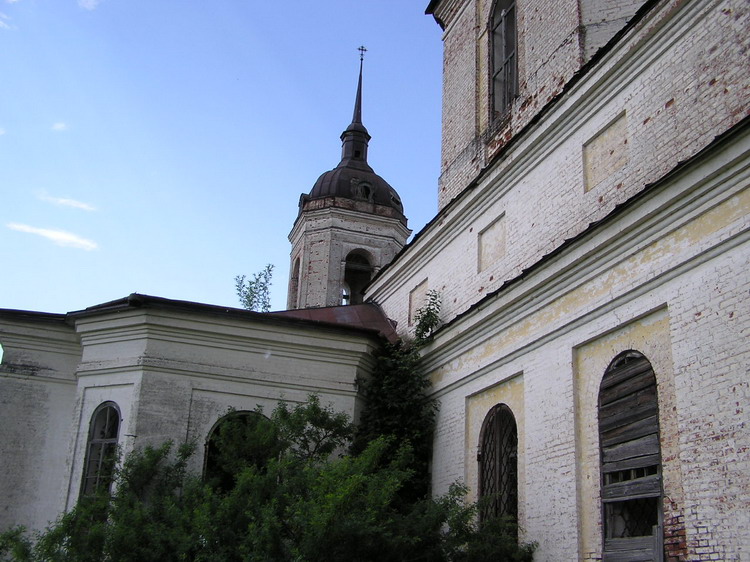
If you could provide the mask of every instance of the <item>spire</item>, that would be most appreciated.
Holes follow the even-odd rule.
[[[362,124],[361,113],[362,84],[362,79],[363,63],[364,53],[368,50],[363,46],[361,46],[357,49],[360,53],[360,64],[358,84],[353,115],[352,123]]]
[[[367,130],[362,123],[361,115],[362,111],[362,89],[363,59],[366,49],[363,45],[358,48],[360,55],[360,64],[357,91],[356,95],[352,121],[345,131],[341,134],[342,146],[342,159],[339,166],[352,166],[372,171],[367,163],[367,153],[368,143],[371,138]]]

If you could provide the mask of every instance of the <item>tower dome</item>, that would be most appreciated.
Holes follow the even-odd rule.
[[[365,49],[361,46],[359,76],[352,122],[341,135],[342,145],[341,161],[335,168],[324,173],[318,178],[310,192],[300,195],[299,214],[289,236],[292,245],[290,275],[287,305],[291,309],[358,304],[364,302],[366,288],[373,276],[392,259],[404,245],[410,233],[400,198],[395,190],[368,165],[367,153],[370,136],[361,119],[362,101],[362,55]]]
[[[341,201],[342,206],[351,206],[350,202],[370,204],[369,212],[376,214],[397,218],[406,224],[401,200],[396,190],[392,187],[370,167],[367,161],[368,144],[371,137],[362,122],[361,114],[362,102],[362,64],[360,64],[359,77],[352,122],[341,135],[342,145],[341,161],[336,168],[325,172],[318,178],[309,194],[303,194],[300,201],[300,212],[311,206],[317,208],[323,202],[312,203],[324,199],[338,199],[349,200],[349,202]],[[366,207],[358,205],[357,210],[368,211]]]

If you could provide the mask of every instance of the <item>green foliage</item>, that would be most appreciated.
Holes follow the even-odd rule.
[[[278,427],[260,412],[236,412],[231,408],[208,440],[206,470],[205,478],[207,483],[220,490],[226,491],[233,488],[238,474],[248,466],[253,466],[261,470],[265,467],[268,459],[276,457],[283,449]]]
[[[420,365],[421,357],[419,351],[440,323],[441,296],[439,292],[432,290],[427,293],[425,305],[415,313],[415,341],[409,343],[401,341],[395,344],[387,344],[373,355],[376,362],[372,377],[361,382],[365,405],[351,450],[353,454],[359,453],[372,441],[382,436],[393,438],[390,453],[394,453],[396,448],[406,444],[412,452],[410,466],[413,473],[408,486],[403,488],[400,495],[405,502],[413,502],[425,496],[429,491],[429,463],[431,458],[433,431],[438,402],[428,397],[430,382]]]
[[[31,541],[26,534],[25,528],[21,526],[17,526],[0,533],[0,561],[8,561],[12,560],[19,561],[27,561],[32,560],[32,554],[33,546]]]
[[[302,461],[319,462],[326,461],[336,449],[341,449],[348,445],[354,432],[354,426],[345,413],[336,413],[330,405],[324,407],[320,405],[320,398],[316,395],[310,395],[305,403],[298,405],[291,409],[284,401],[278,405],[272,413],[271,420],[278,429],[281,441],[286,450]]]
[[[254,274],[251,280],[242,274],[235,277],[236,292],[242,307],[248,310],[259,312],[269,312],[270,308],[270,290],[272,274],[274,267],[272,264],[267,264],[264,269]]]
[[[371,377],[361,382],[365,403],[351,451],[354,455],[362,452],[369,443],[381,437],[391,438],[391,455],[400,447],[408,444],[412,454],[410,467],[413,472],[411,486],[404,491],[409,502],[424,496],[429,491],[428,465],[431,455],[432,437],[437,403],[428,397],[430,382],[420,367],[420,355],[416,346],[399,342],[395,344],[387,344],[375,354],[375,367]]]
[[[431,290],[427,292],[425,306],[418,308],[414,315],[415,329],[415,340],[419,344],[423,343],[430,337],[440,324],[440,319],[439,315],[442,303],[441,294],[435,290]]]
[[[281,403],[264,423],[245,423],[230,415],[229,429],[216,444],[220,447],[239,447],[247,456],[232,465],[232,485],[225,489],[204,482],[185,469],[195,447],[183,446],[175,450],[170,443],[157,448],[147,447],[129,454],[116,474],[112,497],[99,496],[84,499],[31,543],[20,527],[0,534],[0,560],[39,561],[212,561],[415,561],[484,560],[531,561],[531,547],[516,545],[516,528],[485,522],[480,529],[476,524],[476,506],[465,504],[466,489],[455,485],[446,496],[404,502],[401,492],[413,482],[415,454],[411,446],[392,437],[378,437],[367,443],[359,454],[335,457],[329,455],[348,443],[352,428],[347,417],[321,405],[317,397],[311,397],[307,402],[293,407]],[[254,445],[266,439],[270,425],[275,442],[260,460]]]

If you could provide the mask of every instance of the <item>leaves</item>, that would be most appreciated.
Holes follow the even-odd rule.
[[[418,345],[422,344],[430,337],[440,324],[440,318],[439,314],[442,306],[442,298],[440,293],[435,290],[429,290],[426,295],[426,303],[421,307],[417,309],[414,315],[415,329],[415,338]]]
[[[235,282],[236,292],[242,307],[248,310],[259,312],[270,312],[270,292],[271,280],[274,267],[272,264],[267,264],[263,270],[254,274],[251,280],[242,274],[235,277]]]
[[[372,376],[361,382],[365,403],[351,451],[357,455],[371,442],[383,436],[392,438],[391,452],[395,452],[400,446],[408,444],[411,452],[411,467],[413,474],[410,484],[402,493],[407,501],[414,501],[425,496],[429,489],[429,476],[428,465],[431,455],[432,439],[437,403],[428,397],[430,382],[420,367],[420,357],[417,347],[400,342],[396,344],[388,344],[375,355],[375,367]]]
[[[225,488],[206,483],[185,469],[196,447],[187,444],[175,449],[172,443],[135,450],[126,457],[115,477],[112,497],[100,495],[81,499],[73,510],[31,541],[19,527],[0,534],[0,560],[93,562],[102,560],[173,562],[189,560],[198,562],[249,561],[439,561],[497,560],[530,561],[533,547],[517,544],[515,527],[507,522],[484,522],[480,529],[476,524],[476,506],[465,504],[466,488],[454,485],[446,496],[432,498],[423,494],[420,499],[405,501],[404,490],[413,486],[421,466],[410,440],[379,436],[366,443],[357,455],[330,456],[348,442],[352,429],[349,419],[313,397],[301,405],[280,404],[268,419],[253,411],[250,422],[230,411],[228,428],[214,444],[222,449],[220,457],[229,459],[233,450],[237,458],[225,466],[231,471],[231,485]],[[397,347],[379,358],[395,373],[415,360],[411,350]],[[268,452],[259,463],[257,445],[272,435]],[[424,381],[418,377],[409,383],[417,389],[423,388]]]

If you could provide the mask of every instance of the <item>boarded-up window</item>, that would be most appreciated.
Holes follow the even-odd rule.
[[[518,447],[517,426],[511,410],[505,404],[498,404],[491,409],[484,420],[480,435],[480,444],[478,452],[479,474],[479,495],[481,499],[480,519],[484,520],[496,516],[509,516],[516,520],[518,516],[518,466],[517,457]]]
[[[117,449],[120,421],[120,410],[114,402],[103,402],[93,413],[90,424],[81,490],[81,496],[91,496],[101,492],[108,493],[111,486],[118,453]]]
[[[605,372],[599,391],[599,432],[601,459],[601,492],[604,544],[603,560],[613,562],[623,561],[662,560],[661,502],[662,490],[657,390],[655,374],[650,363],[642,354],[629,350],[616,357]]]

